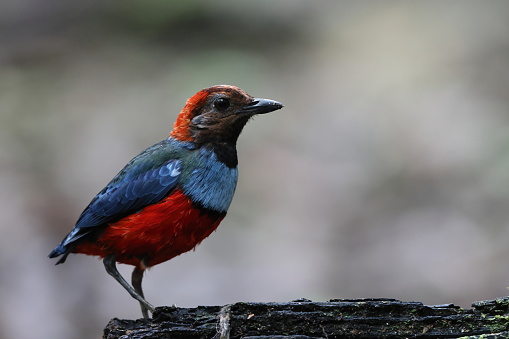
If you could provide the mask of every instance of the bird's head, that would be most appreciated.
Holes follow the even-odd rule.
[[[228,143],[235,144],[244,126],[251,117],[258,114],[268,113],[283,107],[281,103],[271,100],[258,98],[254,98],[238,87],[227,85],[219,85],[204,89],[197,93],[189,99],[177,118],[174,128],[170,135],[173,138],[182,141],[190,141],[197,144],[218,143]]]

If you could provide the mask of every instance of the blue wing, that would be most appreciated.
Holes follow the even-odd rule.
[[[181,160],[170,160],[156,168],[148,170],[137,175],[131,179],[112,180],[91,202],[81,215],[76,224],[76,228],[86,228],[93,227],[118,220],[141,209],[146,206],[160,201],[174,189],[180,176],[181,168]]]
[[[57,264],[64,262],[67,256],[77,243],[77,241],[104,224],[116,221],[130,214],[134,213],[151,204],[157,203],[170,193],[176,186],[180,178],[182,161],[174,158],[167,160],[170,155],[165,148],[162,142],[146,150],[129,162],[110,182],[103,190],[96,195],[80,216],[74,228],[50,254],[51,258],[64,254]]]

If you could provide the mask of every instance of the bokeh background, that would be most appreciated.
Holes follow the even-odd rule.
[[[471,302],[509,294],[509,110],[509,1],[269,1],[200,0],[184,1],[66,1],[4,0],[0,6],[0,255],[0,338],[98,339],[109,318],[140,318],[139,305],[105,272],[102,263],[92,256],[72,255],[64,265],[55,267],[46,256],[71,228],[88,201],[138,152],[167,136],[185,100],[200,89],[216,84],[234,84],[256,96],[280,100],[286,108],[249,123],[239,141],[240,178],[235,198],[225,221],[197,250],[155,267],[144,278],[147,299],[156,305],[221,305],[237,301],[287,301],[302,297],[318,301],[334,298],[388,297],[434,304],[454,303],[467,308]],[[123,265],[120,271],[128,277],[132,268]]]

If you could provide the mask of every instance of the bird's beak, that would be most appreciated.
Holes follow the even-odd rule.
[[[242,108],[241,111],[242,113],[246,113],[250,115],[261,114],[268,113],[282,108],[283,106],[282,104],[276,101],[267,99],[259,98],[254,98],[252,102],[248,105]]]

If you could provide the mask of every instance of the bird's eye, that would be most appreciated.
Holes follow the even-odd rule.
[[[230,107],[230,103],[228,99],[223,98],[219,98],[214,101],[214,107],[220,111],[222,111],[227,109]]]

